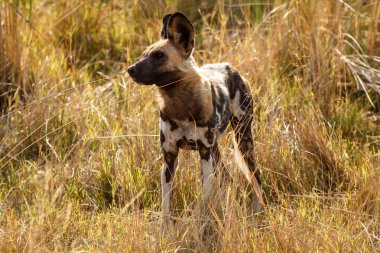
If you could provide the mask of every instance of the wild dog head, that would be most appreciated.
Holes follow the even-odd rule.
[[[183,70],[186,66],[194,48],[194,29],[190,21],[181,13],[176,13],[166,15],[163,19],[163,25],[161,31],[161,40],[147,48],[143,53],[141,59],[128,68],[128,72],[135,82],[146,85],[156,84],[159,87],[179,79]]]

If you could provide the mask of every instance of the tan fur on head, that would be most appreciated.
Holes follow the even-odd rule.
[[[176,70],[180,70],[186,72],[190,71],[194,71],[194,62],[192,56],[188,59],[184,59],[178,49],[172,42],[167,39],[163,39],[165,40],[161,40],[154,44],[150,46],[143,52],[143,56],[146,56],[157,51],[161,51],[165,53],[168,57],[169,59],[165,65],[163,66],[163,70],[167,70],[169,71]]]

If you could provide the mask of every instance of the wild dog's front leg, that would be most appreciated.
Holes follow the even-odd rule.
[[[178,135],[176,128],[178,127],[161,113],[160,116],[160,140],[161,146],[164,156],[164,164],[162,170],[161,176],[162,192],[162,206],[161,206],[163,218],[163,228],[171,225],[170,217],[171,197],[172,185],[175,172],[178,162],[177,155],[178,157],[178,147],[177,145]]]
[[[206,198],[207,198],[211,195],[213,187],[215,183],[215,164],[214,164],[212,155],[211,154],[212,150],[213,149],[202,146],[200,147],[199,148],[199,152],[201,160],[202,174],[202,183],[203,193]]]
[[[215,176],[220,180],[219,182],[219,186],[221,186],[226,183],[231,179],[229,174],[227,170],[227,168],[221,159],[221,155],[219,150],[218,143],[215,143],[212,148],[212,159],[213,157]]]
[[[164,164],[162,170],[161,176],[162,192],[162,204],[163,226],[167,227],[171,225],[170,215],[171,199],[172,184],[175,172],[178,162],[177,155],[178,157],[178,152],[168,152],[164,151]]]

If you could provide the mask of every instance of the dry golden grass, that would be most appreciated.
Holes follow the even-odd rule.
[[[380,251],[380,85],[380,1],[330,0],[306,1],[295,0],[225,1],[89,1],[5,0],[0,3],[0,107],[1,111],[0,144],[0,252],[7,252],[179,252],[373,252]],[[173,194],[174,229],[164,236],[160,236],[160,173],[162,161],[158,137],[158,110],[154,100],[156,88],[138,86],[124,74],[126,67],[135,61],[144,48],[158,39],[163,14],[174,11],[184,12],[193,22],[197,31],[195,57],[198,64],[229,61],[249,80],[256,103],[254,131],[258,164],[262,171],[267,206],[263,213],[253,214],[247,199],[249,188],[235,161],[231,132],[222,137],[223,160],[233,178],[221,191],[216,202],[209,206],[203,203],[200,188],[198,154],[182,151]]]

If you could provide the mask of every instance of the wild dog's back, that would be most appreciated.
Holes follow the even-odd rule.
[[[225,90],[225,87],[227,89],[229,100],[230,98],[230,106],[232,114],[232,117],[240,118],[245,112],[249,113],[251,118],[253,113],[253,102],[249,87],[247,82],[243,78],[230,64],[226,62],[227,63],[208,64],[203,66],[198,71],[209,79],[215,82]]]

